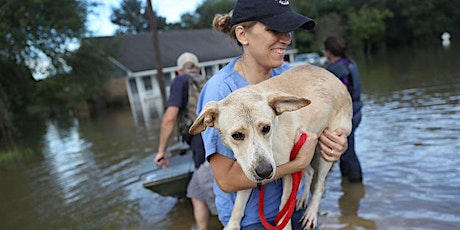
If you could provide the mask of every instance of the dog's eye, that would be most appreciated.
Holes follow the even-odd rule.
[[[264,126],[262,129],[262,134],[267,134],[270,130],[270,126],[266,125],[268,126]]]
[[[244,135],[243,133],[239,132],[232,134],[232,138],[235,140],[243,140],[245,136]]]

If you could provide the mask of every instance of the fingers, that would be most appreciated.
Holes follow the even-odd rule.
[[[302,147],[303,148],[305,147],[303,146],[315,145],[317,145],[316,144],[318,140],[318,136],[314,133],[310,133],[302,129],[297,129],[297,133],[295,143],[299,140],[302,134],[304,133],[308,136],[307,137],[306,141]]]
[[[321,153],[324,159],[328,161],[336,161],[341,158],[340,157],[343,152],[347,149],[347,138],[344,131],[340,129],[338,129],[333,132],[331,132],[328,130],[324,130],[323,134],[321,135],[319,139],[320,143]]]
[[[169,164],[169,159],[167,155],[168,154],[157,154],[154,160],[154,163],[163,168],[164,170]]]
[[[299,168],[304,169],[309,165],[314,154],[314,151],[318,142],[318,136],[314,133],[310,133],[305,131],[299,130],[301,131],[298,130],[296,138],[296,143],[300,137],[302,133],[306,133],[307,134],[307,138],[305,142],[300,149],[298,154],[295,160],[299,162],[300,164]]]
[[[341,153],[334,151],[334,149],[329,147],[322,142],[319,143],[320,148],[320,152],[323,158],[327,161],[332,162],[336,161],[340,159]]]

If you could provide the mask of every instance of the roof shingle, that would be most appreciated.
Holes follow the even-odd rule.
[[[176,59],[184,52],[191,52],[197,55],[201,63],[202,62],[223,59],[237,56],[241,54],[241,48],[232,40],[226,35],[212,29],[195,29],[191,30],[182,30],[158,31],[158,37],[160,44],[162,63],[163,68],[176,66]],[[101,42],[114,42],[119,49],[115,58],[120,63],[132,72],[138,72],[156,69],[156,63],[153,46],[152,32],[148,32],[131,35],[119,35],[108,37],[102,37],[94,38]]]

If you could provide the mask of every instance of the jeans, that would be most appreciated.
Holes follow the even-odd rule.
[[[353,130],[347,139],[348,141],[348,149],[341,155],[340,160],[340,167],[342,176],[347,178],[351,182],[361,182],[362,180],[362,171],[361,166],[359,160],[355,151],[355,131],[353,128]]]

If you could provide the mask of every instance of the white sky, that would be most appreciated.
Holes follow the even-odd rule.
[[[92,31],[94,36],[108,36],[113,34],[115,30],[115,26],[111,23],[110,18],[112,12],[112,8],[118,8],[120,4],[121,0],[92,0],[101,4],[99,6],[97,9],[94,9],[94,13],[88,16],[88,27],[90,31]],[[181,15],[187,12],[193,12],[196,8],[203,0],[151,0],[153,7],[156,11],[159,16],[166,17],[168,23],[180,21],[180,15]]]

